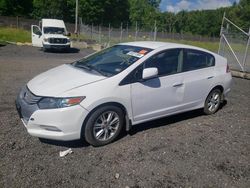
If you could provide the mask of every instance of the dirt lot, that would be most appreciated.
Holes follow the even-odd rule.
[[[199,111],[195,111],[154,121],[134,127],[128,134],[124,133],[118,141],[104,147],[94,148],[81,141],[67,142],[56,142],[44,140],[29,136],[18,117],[14,105],[14,101],[20,87],[37,74],[57,65],[73,61],[91,52],[91,50],[79,51],[73,50],[72,53],[45,53],[36,48],[8,45],[0,48],[0,187],[127,187],[246,187],[250,187],[250,81],[233,78],[234,85],[229,99],[219,112],[211,116],[205,116]],[[72,147],[73,153],[63,158],[59,158],[59,151],[66,149]]]

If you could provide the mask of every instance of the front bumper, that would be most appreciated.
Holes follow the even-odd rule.
[[[70,43],[66,43],[68,44],[43,44],[43,48],[48,49],[48,50],[51,49],[58,49],[56,50],[69,49],[70,47]]]
[[[28,104],[22,96],[23,91],[19,94],[16,101],[16,105],[18,113],[21,119],[29,134],[37,137],[55,140],[65,140],[63,141],[81,139],[81,131],[82,125],[88,113],[88,111],[79,105],[74,106],[65,108],[53,109],[39,109],[36,103],[32,105]],[[38,108],[34,108],[35,105]]]

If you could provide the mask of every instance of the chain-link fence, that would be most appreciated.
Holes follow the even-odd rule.
[[[168,33],[163,31],[159,32],[157,29],[157,23],[153,24],[152,26],[148,26],[146,27],[147,29],[143,26],[137,23],[132,27],[127,24],[123,24],[122,22],[119,28],[113,28],[109,25],[110,26],[106,27],[100,25],[96,26],[92,24],[93,25],[89,25],[83,24],[80,20],[79,29],[80,29],[80,33],[88,39],[90,39],[97,42],[105,47],[121,42],[138,41],[169,41],[174,40],[172,41],[181,40],[193,41],[212,42],[218,42],[220,38],[212,37],[208,37],[197,35],[178,33]]]
[[[248,33],[246,32],[231,21],[227,18],[224,15],[221,28],[221,34],[220,45],[218,53],[223,56],[227,58],[228,62],[229,65],[232,70],[235,70],[245,72],[250,72],[250,49],[249,44],[250,46],[250,27]]]
[[[39,20],[34,19],[30,19],[19,17],[20,16],[14,17],[4,16],[0,16],[0,27],[6,27],[19,28],[27,30],[29,30],[31,29],[31,25],[39,25]],[[74,24],[70,23],[65,23],[68,31],[72,32],[73,33],[75,26]]]

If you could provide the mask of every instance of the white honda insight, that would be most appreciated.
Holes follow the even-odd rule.
[[[215,113],[230,90],[232,77],[228,67],[226,59],[207,50],[187,45],[158,42],[131,42],[129,43],[122,43],[93,54],[70,64],[65,64],[47,71],[37,76],[21,89],[16,101],[17,110],[29,134],[42,138],[58,140],[74,140],[83,138],[92,145],[97,146],[105,145],[116,139],[123,127],[128,131],[132,125],[187,111],[203,108],[206,115]]]

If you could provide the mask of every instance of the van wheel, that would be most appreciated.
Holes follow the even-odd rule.
[[[208,115],[214,114],[219,109],[222,97],[222,94],[221,90],[217,89],[213,89],[209,94],[206,99],[204,107],[204,113]]]
[[[85,139],[88,143],[94,146],[102,146],[110,143],[116,139],[121,131],[124,124],[124,114],[122,110],[118,107],[114,106],[104,106],[99,108],[92,113],[88,119],[86,124],[84,133]]]

